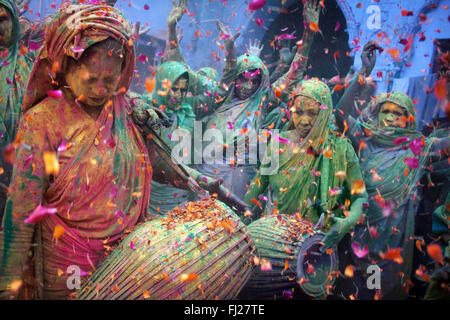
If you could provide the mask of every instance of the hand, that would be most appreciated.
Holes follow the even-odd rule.
[[[447,264],[435,271],[431,277],[431,280],[435,281],[439,284],[446,283],[444,284],[449,284],[450,282],[450,265]]]
[[[135,124],[143,130],[145,131],[146,127],[149,127],[153,129],[159,129],[159,127],[169,125],[171,121],[169,119],[162,111],[156,108],[152,108],[139,106],[132,106],[132,112],[131,116]]]
[[[256,39],[255,39],[253,44],[252,45],[252,40],[249,41],[249,45],[247,46],[246,44],[246,48],[249,55],[254,55],[258,57],[260,57],[260,55],[264,47],[264,45],[262,45],[260,40]]]
[[[324,244],[324,249],[335,247],[349,231],[350,229],[347,219],[337,218],[333,218],[334,222],[333,226],[331,228],[325,236],[323,240],[322,240]]]
[[[297,50],[297,46],[293,46],[290,50],[288,47],[284,47],[279,50],[280,58],[283,63],[289,65],[291,64],[295,56]]]
[[[30,2],[30,0],[16,0],[16,5],[18,9],[19,13],[19,16],[21,16],[27,12],[28,10],[28,6]]]
[[[244,212],[248,210],[247,205],[243,201],[239,199],[226,188],[222,186],[223,180],[222,178],[212,181],[206,185],[205,189],[210,192],[211,195],[216,194],[218,199],[227,205],[231,208],[235,208],[239,212]]]
[[[140,21],[137,21],[133,27],[132,28],[132,32],[134,40],[140,38],[138,37],[145,34],[149,32],[151,28],[149,27],[142,29],[141,28]]]
[[[187,0],[178,0],[178,4],[177,5],[177,0],[172,0],[173,8],[168,17],[167,22],[167,23],[170,29],[171,28],[175,27],[178,22],[182,17],[187,7]]]
[[[369,76],[372,72],[376,63],[376,51],[379,47],[377,42],[373,40],[366,43],[363,49],[363,51],[361,55],[362,67],[359,73],[365,77]]]
[[[319,0],[306,0],[306,3],[304,3],[303,14],[303,20],[306,28],[309,29],[311,23],[316,24],[318,27],[319,23],[319,18],[321,10],[321,8]]]
[[[231,32],[229,27],[225,28],[225,26],[218,20],[216,20],[216,24],[218,29],[221,34],[221,38],[223,38],[224,39],[225,47],[228,52],[230,52],[234,47],[235,40],[240,36],[240,32],[239,31],[231,37]]]
[[[177,35],[178,43],[182,43],[181,42],[183,38],[183,28],[179,28],[178,25],[176,29],[177,31]]]

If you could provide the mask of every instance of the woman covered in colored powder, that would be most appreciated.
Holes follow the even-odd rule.
[[[221,106],[215,110],[213,114],[206,116],[203,120],[203,130],[218,129],[221,133],[224,141],[219,141],[224,151],[218,150],[214,152],[226,153],[226,149],[244,143],[248,138],[247,133],[252,132],[259,134],[265,117],[270,111],[289,99],[289,93],[302,78],[306,67],[307,59],[314,34],[310,27],[319,23],[320,6],[318,1],[311,1],[304,4],[303,19],[306,26],[300,45],[301,47],[297,52],[290,66],[289,71],[271,85],[268,70],[260,58],[254,55],[245,54],[235,59],[234,54],[234,48],[227,49],[228,53],[227,62],[230,66],[226,68],[222,82],[230,85],[229,93]],[[245,150],[245,155],[237,155],[245,159],[245,163],[241,164],[237,163],[235,155],[227,156],[223,155],[223,164],[210,163],[204,163],[199,170],[206,175],[219,177],[224,179],[224,185],[239,197],[243,197],[246,191],[246,187],[254,175],[257,164],[249,163],[249,152]],[[225,28],[219,24],[222,34],[228,39],[232,38]]]
[[[31,247],[35,247],[33,259],[37,272],[31,284],[37,285],[39,298],[54,299],[67,299],[72,290],[66,284],[68,266],[78,266],[82,276],[93,270],[124,232],[145,218],[150,196],[150,185],[152,178],[173,183],[177,178],[172,167],[164,165],[164,158],[156,155],[154,149],[146,147],[146,142],[130,114],[145,106],[141,101],[129,97],[127,93],[133,74],[135,57],[131,40],[131,26],[118,10],[104,5],[76,5],[64,4],[46,28],[45,41],[32,73],[23,106],[25,114],[18,133],[19,139],[13,177],[1,233],[0,250],[0,289],[5,296],[16,295],[19,287],[29,286],[27,272],[32,273],[28,258]],[[185,182],[178,182],[181,187],[187,187]]]
[[[193,136],[193,132],[195,116],[191,106],[185,98],[189,88],[189,81],[190,79],[187,67],[183,64],[178,62],[170,61],[162,64],[157,68],[155,79],[155,87],[152,95],[143,96],[143,100],[148,104],[162,111],[171,122],[169,127],[162,127],[157,132],[166,144],[172,148],[178,144],[181,139],[188,139]],[[188,190],[183,190],[175,186],[165,185],[152,180],[152,196],[150,200],[150,211],[154,214],[163,214],[177,206],[180,206],[187,202],[195,199],[195,194]]]
[[[33,61],[26,51],[20,50],[20,33],[19,12],[13,0],[0,0],[0,166],[4,172],[0,176],[0,219],[3,215],[4,207],[6,202],[7,192],[12,172],[12,163],[8,156],[14,153],[13,147],[9,145],[15,141],[17,129],[21,115],[21,106]]]
[[[365,81],[359,81],[357,76],[337,106],[336,115],[341,131],[347,133],[354,147],[358,152],[362,173],[369,197],[369,206],[364,224],[357,226],[353,238],[355,261],[357,269],[356,278],[362,283],[358,283],[360,297],[364,299],[375,297],[376,290],[366,290],[367,266],[375,264],[381,269],[381,291],[377,292],[378,297],[389,299],[398,299],[406,296],[407,286],[412,270],[413,249],[415,244],[414,233],[414,218],[417,200],[415,196],[417,185],[428,166],[433,162],[442,160],[445,156],[444,150],[450,148],[450,140],[448,136],[439,138],[433,136],[425,137],[417,130],[416,116],[413,102],[405,93],[395,92],[378,94],[359,115],[354,103]],[[362,55],[363,69],[359,75],[369,75],[375,65],[377,44],[370,41],[365,47]]]
[[[290,108],[292,116],[288,130],[281,132],[279,137],[273,137],[271,143],[281,143],[279,161],[279,169],[274,172],[263,173],[263,166],[253,180],[244,199],[246,203],[253,207],[262,206],[263,200],[267,200],[264,215],[279,214],[296,215],[311,222],[316,223],[322,221],[328,233],[324,240],[326,247],[333,247],[356,225],[363,209],[363,205],[367,200],[358,160],[348,139],[340,136],[334,131],[333,118],[333,106],[330,90],[325,84],[314,77],[310,80],[301,82],[295,90],[290,101]],[[269,144],[267,157],[272,158],[272,146]],[[255,220],[259,217],[255,216],[250,219]]]

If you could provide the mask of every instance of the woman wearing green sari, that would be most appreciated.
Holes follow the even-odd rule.
[[[335,246],[350,230],[357,222],[362,213],[364,203],[367,199],[357,158],[351,145],[347,139],[338,135],[333,129],[332,118],[333,105],[330,90],[324,83],[315,78],[310,80],[301,82],[295,91],[291,100],[292,117],[288,130],[280,133],[280,138],[272,138],[271,144],[280,142],[288,144],[280,153],[279,164],[279,169],[275,174],[269,175],[257,174],[251,183],[244,201],[251,206],[260,205],[267,194],[269,199],[264,211],[264,215],[279,214],[296,215],[313,223],[317,223],[323,213],[324,229],[329,231],[323,242],[327,248]],[[271,158],[269,145],[269,152],[267,156]]]
[[[301,47],[297,52],[288,71],[274,83],[270,86],[270,77],[268,69],[258,56],[245,54],[235,59],[234,54],[235,48],[226,48],[228,53],[226,70],[222,82],[230,85],[229,93],[219,108],[215,109],[214,113],[202,119],[204,130],[215,128],[221,132],[223,140],[218,142],[223,146],[223,159],[221,150],[214,150],[219,152],[222,163],[203,163],[199,170],[206,175],[222,178],[226,187],[239,197],[243,197],[248,185],[255,173],[258,163],[251,163],[248,148],[244,153],[239,155],[245,162],[240,164],[234,155],[228,155],[226,150],[245,143],[252,133],[259,135],[262,128],[265,116],[273,109],[289,99],[289,94],[303,77],[310,48],[315,33],[306,27],[301,42]],[[303,22],[308,26],[314,24],[318,25],[319,21],[320,6],[318,1],[312,1],[305,4],[303,14]],[[233,39],[232,35],[219,23],[219,28],[224,39]],[[227,41],[231,45],[235,41]]]
[[[363,87],[357,76],[341,99],[336,109],[337,123],[343,133],[348,131],[348,135],[359,155],[362,173],[369,197],[369,206],[364,224],[357,227],[353,239],[355,246],[363,249],[359,252],[355,252],[356,278],[361,282],[358,287],[362,299],[373,298],[376,290],[366,290],[367,266],[375,264],[381,269],[381,290],[377,295],[387,299],[397,299],[406,298],[407,282],[411,276],[414,244],[414,218],[417,204],[416,193],[418,183],[429,165],[436,161],[441,161],[445,156],[441,151],[450,147],[450,137],[423,136],[417,129],[415,108],[412,100],[405,93],[395,92],[378,94],[359,115],[354,103]],[[363,68],[359,74],[365,76],[369,75],[375,64],[377,44],[370,41],[364,48],[362,56]]]
[[[21,106],[33,61],[26,55],[20,53],[19,48],[20,32],[19,13],[14,1],[10,0],[0,0],[0,102],[0,167],[5,171],[0,176],[0,220],[2,216],[6,200],[6,189],[9,185],[12,172],[12,164],[4,157],[3,152],[7,146],[14,142],[19,121],[21,114]]]
[[[171,61],[166,62],[159,66],[156,72],[155,87],[152,95],[143,97],[146,103],[162,111],[172,123],[170,127],[161,126],[157,133],[167,145],[172,148],[178,143],[179,139],[184,139],[187,135],[192,136],[194,124],[195,116],[191,106],[185,98],[189,88],[189,75],[188,70],[184,64],[177,62]],[[160,183],[153,180],[151,186],[152,196],[150,200],[149,210],[153,214],[163,214],[177,206],[181,206],[186,202],[196,199],[195,195],[192,191],[180,189],[170,185]],[[172,135],[176,132],[176,137]]]

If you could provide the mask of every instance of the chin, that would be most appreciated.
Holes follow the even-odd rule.
[[[102,101],[89,99],[85,102],[90,106],[96,107],[100,107],[102,106],[106,103],[107,99],[103,99]]]

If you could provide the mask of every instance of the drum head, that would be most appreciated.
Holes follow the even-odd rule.
[[[300,249],[297,259],[297,280],[304,292],[310,296],[314,297],[318,297],[326,294],[326,290],[327,286],[332,285],[335,279],[332,272],[337,270],[337,260],[335,252],[331,254],[323,253],[319,250],[322,245],[320,243],[325,236],[321,234],[317,234],[306,239],[305,240]],[[330,279],[330,274],[334,277]]]

